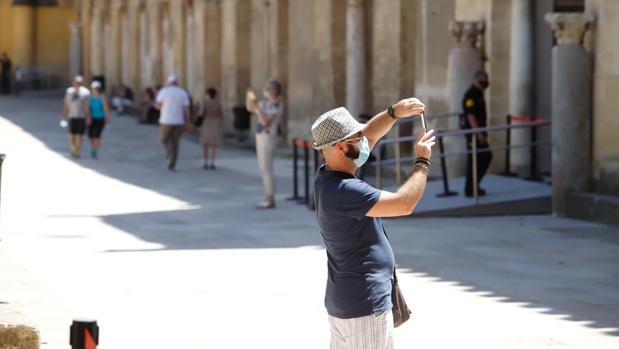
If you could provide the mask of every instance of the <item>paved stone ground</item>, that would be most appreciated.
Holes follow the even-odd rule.
[[[65,132],[58,127],[57,116],[61,106],[58,98],[0,98],[0,152],[7,153],[2,176],[2,224],[0,234],[0,322],[31,324],[40,330],[44,348],[67,348],[70,321],[77,316],[97,318],[101,329],[100,348],[328,348],[328,324],[322,303],[326,271],[326,258],[312,212],[286,200],[290,186],[290,160],[282,159],[276,163],[280,190],[278,210],[262,212],[252,208],[262,195],[255,156],[247,150],[224,149],[217,172],[201,171],[200,151],[195,143],[183,140],[177,173],[165,171],[155,127],[136,125],[132,118],[113,117],[113,128],[105,134],[100,160],[68,158]],[[619,231],[605,226],[544,216],[461,219],[393,219],[384,221],[399,262],[401,286],[414,312],[413,320],[395,331],[398,348],[619,348]]]

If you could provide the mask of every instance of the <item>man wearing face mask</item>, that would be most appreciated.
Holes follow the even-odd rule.
[[[385,135],[400,118],[406,118],[424,113],[425,105],[415,97],[401,101],[375,116],[365,125],[358,123],[345,108],[338,108],[321,115],[312,126],[314,148],[321,151],[325,159],[314,179],[314,188],[317,219],[327,252],[328,262],[328,276],[325,301],[331,327],[331,348],[361,348],[384,349],[393,347],[393,325],[391,293],[395,261],[393,252],[382,226],[380,217],[392,217],[410,215],[421,198],[426,185],[431,155],[431,149],[435,141],[433,131],[421,133],[415,145],[416,161],[411,176],[396,192],[381,191],[354,176],[356,170],[365,163],[373,146]]]
[[[462,105],[463,110],[462,127],[463,129],[487,127],[487,119],[486,108],[483,91],[488,88],[489,84],[488,75],[484,70],[479,70],[474,73],[473,81],[471,86],[464,95]],[[477,184],[479,184],[486,173],[492,159],[492,154],[489,150],[488,136],[487,132],[480,132],[476,134],[477,138]],[[465,189],[465,196],[469,197],[473,197],[473,174],[472,176],[473,161],[472,154],[467,155],[467,163]],[[472,148],[472,134],[466,134],[467,148],[470,152]],[[478,195],[485,195],[486,191],[478,186]]]

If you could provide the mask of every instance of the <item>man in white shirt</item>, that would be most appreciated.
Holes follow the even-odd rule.
[[[66,90],[64,100],[64,107],[61,116],[61,121],[65,123],[68,118],[69,136],[69,141],[71,149],[71,154],[74,158],[78,158],[80,155],[81,142],[86,128],[86,102],[89,97],[90,92],[87,88],[83,86],[83,77],[78,75],[74,78],[73,85]]]
[[[164,148],[168,164],[168,168],[171,172],[175,169],[179,146],[179,141],[182,135],[184,129],[189,133],[192,128],[190,117],[190,101],[188,93],[183,89],[178,86],[178,81],[176,75],[169,75],[166,86],[160,90],[156,98],[156,107],[161,111],[159,120],[160,126],[160,139]]]

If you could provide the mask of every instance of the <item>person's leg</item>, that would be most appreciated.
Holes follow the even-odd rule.
[[[170,150],[171,154],[169,168],[173,169],[175,168],[178,156],[180,139],[182,135],[183,131],[183,126],[176,126],[176,125],[172,127],[170,142]]]
[[[204,149],[204,168],[205,170],[209,168],[210,166],[208,159],[209,155],[209,147],[208,143],[204,143],[203,145],[202,143],[202,149]]]
[[[215,169],[215,161],[217,149],[217,145],[213,144],[211,147],[211,168],[214,169]]]
[[[166,161],[168,166],[170,165],[171,151],[170,143],[171,127],[170,125],[160,125],[160,135],[159,133],[161,143],[165,154]]]
[[[492,158],[492,153],[488,151],[484,151],[484,152],[479,153],[478,160],[478,184],[482,180],[485,175],[486,174],[491,162]],[[486,144],[484,145],[479,145],[479,149],[482,150],[488,150],[489,146],[490,145]]]
[[[256,135],[256,152],[262,179],[265,196],[265,202],[259,203],[257,207],[262,208],[273,205],[273,191],[271,177],[269,173],[271,166],[271,156],[269,136],[268,134],[260,133]]]
[[[472,166],[473,158],[471,153],[467,154],[466,170],[465,187],[464,192],[465,190],[465,195],[469,196],[472,195],[473,191],[473,183],[472,176],[473,178],[472,170]],[[472,150],[469,139],[467,139],[467,151],[471,151]]]
[[[330,349],[392,349],[394,345],[393,334],[393,318],[390,310],[382,313],[369,315],[367,316],[349,319],[341,319],[329,316],[329,320],[331,329],[331,340]]]

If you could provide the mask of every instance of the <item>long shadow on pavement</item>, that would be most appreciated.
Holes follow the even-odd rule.
[[[392,241],[399,266],[417,274],[430,276],[441,282],[455,282],[467,288],[468,292],[482,292],[503,302],[521,303],[527,307],[538,309],[544,313],[562,315],[573,321],[586,322],[589,327],[607,330],[607,334],[619,337],[619,232],[614,228],[558,220],[548,217],[523,218],[451,219],[408,219],[386,220],[385,225]],[[179,173],[170,174],[163,170],[162,159],[155,128],[138,129],[133,120],[119,120],[110,134],[104,136],[103,158],[99,161],[77,161],[80,165],[111,177],[197,205],[200,209],[104,216],[105,222],[147,241],[161,244],[166,249],[269,248],[322,245],[312,214],[303,207],[280,200],[281,209],[267,212],[255,211],[251,204],[261,196],[259,178],[233,167],[251,160],[251,154],[240,151],[229,151],[229,165],[204,177],[198,176],[200,162],[199,151],[183,148]],[[52,150],[62,154],[66,153],[66,138],[57,128],[56,119],[40,117],[35,123],[21,119],[15,114],[7,113],[6,117],[42,141]],[[44,100],[29,107],[49,114],[50,100]],[[127,150],[105,159],[105,151],[117,147]],[[289,179],[280,180],[281,187],[290,187]],[[111,250],[107,252],[121,252],[126,250]]]

